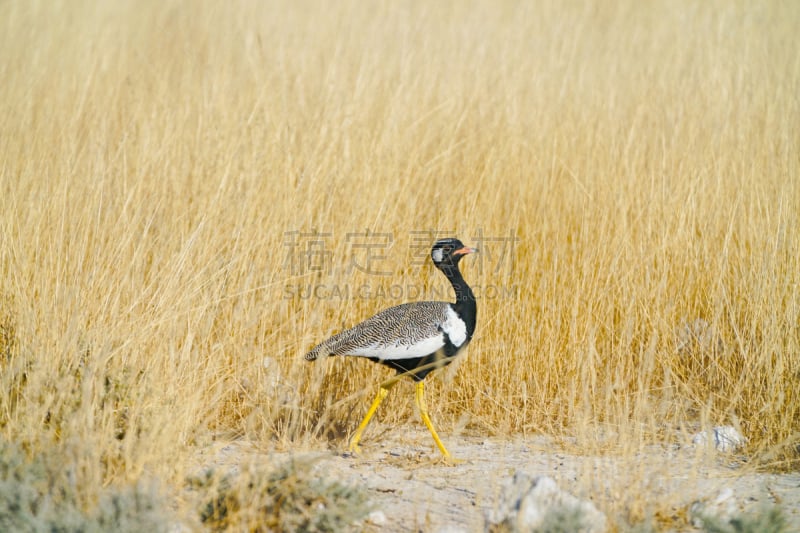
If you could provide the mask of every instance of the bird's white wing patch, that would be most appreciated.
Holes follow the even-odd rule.
[[[454,309],[449,305],[447,308],[447,318],[441,327],[443,332],[449,337],[450,341],[454,346],[459,347],[465,342],[467,337],[466,324],[458,315]]]
[[[366,347],[357,348],[348,352],[348,355],[368,357],[375,357],[382,360],[403,359],[408,359],[430,355],[440,349],[444,346],[444,337],[441,333],[435,336],[419,340],[411,344],[404,344],[398,341],[387,345],[376,343]]]

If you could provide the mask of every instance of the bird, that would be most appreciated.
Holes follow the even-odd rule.
[[[476,300],[473,292],[462,276],[459,267],[460,260],[467,255],[477,252],[476,248],[468,247],[455,237],[436,240],[431,249],[431,258],[435,267],[444,274],[453,287],[457,299],[454,303],[442,301],[423,301],[404,303],[384,310],[358,324],[331,337],[315,346],[303,358],[312,362],[320,357],[340,355],[362,357],[389,367],[396,371],[396,375],[381,383],[377,394],[362,421],[351,438],[349,449],[354,455],[360,451],[359,442],[369,422],[393,386],[403,377],[409,377],[415,382],[416,394],[415,398],[421,417],[446,461],[452,458],[439,437],[430,418],[424,396],[424,379],[429,373],[450,363],[471,341],[476,325]]]

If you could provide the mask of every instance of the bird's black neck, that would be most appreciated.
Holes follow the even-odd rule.
[[[471,289],[464,279],[457,265],[442,268],[442,271],[452,285],[456,296],[456,301],[453,306],[458,314],[465,323],[467,331],[467,336],[471,339],[476,323],[476,299]]]

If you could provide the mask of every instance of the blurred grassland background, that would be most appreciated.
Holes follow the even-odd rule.
[[[637,449],[651,442],[674,442],[707,424],[734,424],[746,435],[758,464],[781,469],[797,461],[800,412],[800,4],[774,1],[446,2],[70,1],[0,3],[0,366],[0,434],[32,452],[72,442],[87,502],[99,487],[151,475],[180,484],[198,450],[218,439],[241,437],[270,446],[343,447],[387,370],[360,360],[333,358],[312,366],[300,358],[315,342],[390,305],[411,299],[407,291],[395,297],[304,297],[302,287],[366,286],[376,295],[396,284],[449,295],[446,281],[415,251],[423,233],[456,235],[470,245],[480,236],[514,239],[512,248],[487,240],[485,253],[462,262],[469,283],[501,290],[480,299],[477,334],[459,366],[428,380],[428,405],[445,442],[464,432],[507,437],[540,433],[571,438],[583,453]],[[327,233],[326,269],[292,268],[291,232]],[[392,236],[380,251],[383,277],[354,269],[351,234],[368,231]],[[410,385],[401,385],[378,413],[379,424],[416,424]]]

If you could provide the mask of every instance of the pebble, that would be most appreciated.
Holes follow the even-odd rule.
[[[367,517],[367,521],[375,525],[381,526],[386,524],[387,518],[384,512],[379,510],[371,511]]]

